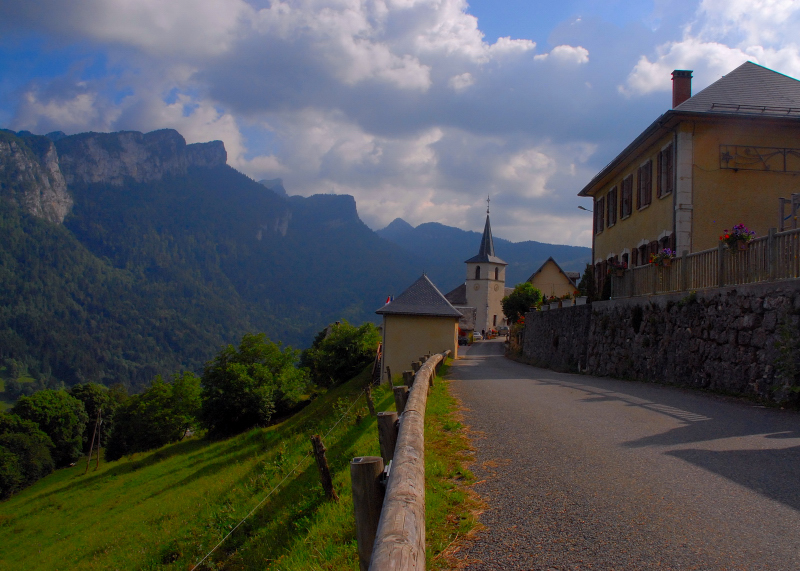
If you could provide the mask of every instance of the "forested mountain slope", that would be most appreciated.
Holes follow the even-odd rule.
[[[45,138],[3,131],[0,148],[0,310],[0,357],[7,370],[26,368],[32,377],[72,384],[79,381],[122,382],[136,389],[154,376],[184,369],[198,370],[222,344],[236,341],[245,331],[265,331],[273,339],[305,347],[322,326],[342,317],[355,321],[371,320],[387,294],[412,282],[419,270],[404,251],[374,234],[358,218],[352,196],[324,196],[284,199],[226,165],[223,144],[186,145],[179,133],[167,130],[150,133],[80,134],[52,142]]]

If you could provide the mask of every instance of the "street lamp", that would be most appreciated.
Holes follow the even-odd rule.
[[[586,208],[580,205],[578,205],[577,208],[588,212],[592,213],[593,211]]]

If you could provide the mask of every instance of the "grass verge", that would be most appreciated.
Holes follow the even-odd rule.
[[[268,497],[199,569],[358,569],[348,463],[353,456],[379,454],[375,419],[369,416],[361,389],[368,378],[364,374],[322,395],[291,418],[267,429],[256,429],[224,441],[192,439],[93,468],[84,476],[85,463],[58,471],[0,505],[0,569],[190,569],[264,499]],[[429,568],[444,568],[443,549],[475,524],[463,486],[473,477],[461,464],[467,444],[455,415],[456,407],[444,381],[438,380],[430,397],[426,421],[427,519]],[[322,433],[340,501],[326,502],[310,450],[309,435]],[[387,386],[373,391],[377,411],[393,409],[393,397]]]

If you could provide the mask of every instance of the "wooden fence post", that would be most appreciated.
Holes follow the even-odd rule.
[[[722,240],[718,244],[718,287],[724,287],[725,279],[725,244]]]
[[[376,413],[371,393],[371,383],[368,383],[365,388],[365,394],[368,407],[371,416],[375,417]]]
[[[415,361],[411,363],[411,366],[414,373],[416,373],[421,367],[420,363],[419,361]]]
[[[314,455],[320,475],[320,479],[327,498],[338,502],[338,496],[333,486],[331,474],[325,453],[326,449],[319,435],[311,435],[311,441]]]
[[[414,375],[414,371],[408,370],[407,371],[403,371],[403,381],[405,385],[409,387],[413,385]]]
[[[396,408],[398,415],[402,415],[405,409],[406,403],[408,398],[409,388],[408,386],[399,386],[393,388],[394,397]]]
[[[399,429],[398,418],[398,413],[394,411],[378,412],[377,422],[381,456],[383,458],[384,464],[388,464],[393,458]]]
[[[386,368],[386,372],[388,379],[388,383],[391,385],[389,386],[393,385],[392,379],[391,370],[389,366],[387,366]]]
[[[777,265],[778,259],[776,234],[778,230],[775,228],[770,228],[768,232],[767,245],[767,254],[769,262],[768,268],[769,268],[768,280],[773,281],[777,278]]]
[[[353,458],[350,463],[353,502],[356,525],[357,546],[361,571],[368,571],[385,492],[380,480],[384,467],[382,458],[371,456]]]

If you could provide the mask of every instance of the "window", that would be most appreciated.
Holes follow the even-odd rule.
[[[634,267],[639,265],[639,251],[637,248],[633,248],[631,252],[631,267]]]
[[[608,193],[606,198],[607,202],[607,219],[609,227],[613,226],[617,220],[617,195],[618,193],[616,185]]]
[[[652,160],[649,160],[638,168],[637,173],[637,209],[643,208],[649,205],[652,200]]]
[[[480,266],[476,266],[475,275],[475,279],[477,280],[481,279],[480,274]]]
[[[493,318],[493,326],[494,328],[497,324],[497,315],[494,315]]]
[[[674,160],[673,145],[670,144],[658,154],[657,179],[657,196],[660,198],[669,194],[673,191],[674,181]]]
[[[605,197],[596,200],[594,211],[595,217],[595,230],[597,234],[601,233],[605,226]]]
[[[628,255],[627,253],[622,255],[622,261],[626,266],[631,267],[630,258],[629,253]]]
[[[499,268],[495,268],[495,275],[494,279],[497,280],[499,280]]]
[[[621,186],[620,211],[620,218],[625,218],[631,215],[632,209],[632,189],[633,175],[629,175],[623,179]]]

